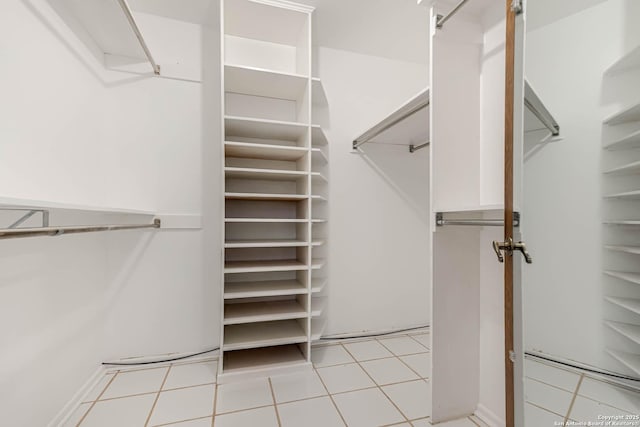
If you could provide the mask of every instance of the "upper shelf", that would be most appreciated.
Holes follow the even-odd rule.
[[[115,0],[111,1],[97,0],[56,0],[63,5],[55,9],[65,21],[74,20],[80,24],[98,46],[104,54],[108,54],[149,61],[155,74],[160,74],[160,68],[154,60],[141,32],[136,23],[129,6],[126,0]],[[78,26],[70,25],[71,29]]]
[[[144,215],[155,215],[154,212],[149,211],[94,205],[85,205],[57,202],[44,200],[22,199],[6,197],[0,197],[0,207],[6,208],[27,209],[49,209],[68,210],[90,212],[111,214]]]
[[[225,116],[225,132],[227,139],[233,139],[233,137],[270,139],[275,140],[293,141],[297,142],[305,136],[309,126],[300,123],[263,119],[232,116]]]
[[[546,128],[551,132],[553,136],[558,136],[560,132],[560,126],[533,89],[527,80],[525,78],[524,104],[527,108],[525,111],[525,131],[532,131],[539,130]]]
[[[617,61],[608,68],[605,72],[605,74],[612,75],[624,71],[636,68],[640,68],[640,45],[630,51]]]
[[[258,68],[235,65],[225,65],[225,91],[242,94],[282,99],[295,101],[302,98],[306,87],[309,81],[308,77],[303,75],[286,73]]]
[[[604,148],[610,150],[618,150],[627,149],[640,148],[640,130],[639,130],[606,145]]]
[[[611,125],[616,125],[631,122],[640,121],[640,104],[636,104],[612,115],[604,120],[604,124]]]
[[[363,133],[353,141],[352,147],[355,149],[368,142],[398,145],[407,145],[412,152],[411,146],[422,146],[428,142],[429,134],[429,113],[428,108],[430,101],[430,95],[429,88],[425,88],[378,123]]]

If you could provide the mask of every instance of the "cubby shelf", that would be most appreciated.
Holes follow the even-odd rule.
[[[257,348],[242,350],[230,351],[224,354],[224,359],[225,373],[237,374],[259,372],[259,371],[290,367],[295,366],[302,366],[308,363],[305,356],[300,350],[298,345],[294,344],[292,345],[284,345],[273,347]]]
[[[611,125],[611,126],[631,122],[640,121],[640,104],[636,104],[612,115],[604,120],[604,124]]]
[[[241,282],[231,282],[225,283],[224,299],[231,299],[254,298],[306,294],[308,288],[297,280],[273,280],[271,281]]]
[[[267,160],[295,161],[301,158],[308,153],[308,149],[304,147],[268,144],[227,141],[225,144],[225,156],[230,157],[247,158]]]
[[[304,171],[297,171],[250,168],[229,167],[225,167],[225,174],[227,178],[246,179],[281,180],[286,181],[302,179],[307,177],[308,173]]]
[[[226,241],[224,246],[228,249],[249,248],[267,248],[290,247],[301,247],[308,246],[308,242],[299,240],[273,239],[268,239],[266,240],[240,240]]]
[[[229,261],[225,262],[224,273],[244,273],[263,272],[286,271],[298,271],[307,269],[307,264],[296,260],[262,260],[260,261]]]
[[[610,75],[636,68],[640,68],[640,46],[637,46],[619,59],[606,70],[605,73]]]
[[[610,349],[606,349],[607,353],[612,356],[612,357],[637,374],[640,374],[640,355],[628,353],[616,350]]]
[[[618,150],[629,149],[640,148],[640,130],[635,132],[634,132],[629,135],[607,144],[604,148],[610,150]]]
[[[307,341],[307,335],[297,320],[284,320],[276,321],[224,326],[224,336],[223,351],[228,351],[291,344],[301,343]]]
[[[320,158],[324,164],[328,163],[328,159],[326,155],[322,149],[318,148],[312,148],[311,151],[313,156],[317,158]]]
[[[635,191],[630,191],[626,192],[611,194],[604,196],[607,198],[614,199],[631,200],[635,200],[640,199],[640,190],[633,190]]]
[[[327,183],[328,183],[328,180],[322,173],[318,172],[313,172],[312,171],[311,176],[314,182]]]
[[[313,296],[311,300],[311,316],[313,317],[317,317],[321,316],[325,308],[327,302],[327,298],[325,297],[317,297]]]
[[[640,247],[636,246],[632,246],[612,245],[605,245],[605,249],[612,251],[633,254],[640,254]]]
[[[311,285],[312,293],[319,293],[323,291],[328,282],[328,279],[324,278],[319,278],[321,279],[313,279]]]
[[[636,174],[640,173],[640,161],[636,161],[625,165],[610,169],[604,172],[606,174],[618,175],[627,174]]]
[[[322,128],[318,125],[313,125],[312,128],[312,146],[315,147],[319,147],[328,145],[328,141],[324,132]]]
[[[231,137],[256,138],[275,140],[296,141],[296,142],[304,137],[308,129],[308,125],[300,123],[274,120],[233,116],[225,116],[225,132],[227,140]]]
[[[230,193],[225,193],[225,198],[228,200],[257,200],[280,201],[297,201],[304,200],[310,197],[306,195],[294,194],[281,194],[259,193]]]
[[[637,344],[640,344],[640,325],[629,324],[620,322],[606,321],[605,324],[615,331],[627,338],[631,340]]]
[[[252,302],[244,303],[231,303],[225,304],[224,311],[224,324],[227,325],[252,323],[268,321],[295,319],[299,319],[307,317],[307,310],[296,300],[280,301]]]
[[[235,93],[290,100],[296,100],[302,97],[309,81],[309,77],[298,74],[293,74],[253,67],[238,65],[226,64],[224,68],[225,76],[225,91]]]
[[[319,341],[324,333],[325,328],[327,323],[326,319],[320,318],[312,318],[311,335],[311,340],[314,342]]]
[[[640,273],[628,272],[605,270],[604,274],[621,280],[636,284],[640,284]]]
[[[225,223],[286,223],[305,223],[309,220],[302,218],[303,219],[294,218],[225,218]]]
[[[615,297],[606,297],[606,300],[616,305],[634,313],[640,314],[640,299],[627,298]]]

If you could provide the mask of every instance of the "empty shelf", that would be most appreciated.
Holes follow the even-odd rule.
[[[322,149],[318,148],[312,148],[311,151],[312,151],[312,155],[320,158],[323,162],[324,163],[328,163],[328,159],[326,155]]]
[[[604,123],[608,125],[616,125],[629,122],[640,121],[640,104],[636,104],[621,111],[615,114],[604,120]]]
[[[291,295],[295,295],[307,293],[307,287],[296,280],[278,280],[274,281],[242,282],[229,282],[225,283],[224,299],[235,299],[261,297]]]
[[[323,335],[326,327],[327,321],[325,318],[316,318],[311,320],[311,341],[319,341]]]
[[[225,144],[225,157],[251,158],[255,159],[270,160],[293,161],[301,158],[308,153],[308,149],[304,147],[267,144],[227,141]]]
[[[328,180],[322,173],[318,172],[312,172],[311,175],[312,179],[316,182],[328,183]]]
[[[304,355],[299,348],[297,344],[271,347],[232,351],[224,353],[224,373],[239,373],[245,371],[249,372],[251,371],[293,366],[308,363]]]
[[[319,278],[321,279],[312,279],[311,288],[312,286],[312,293],[319,293],[323,291],[325,287],[328,282],[328,279],[324,278]]]
[[[288,181],[306,178],[308,173],[304,171],[296,171],[265,169],[249,168],[225,167],[225,175],[227,178],[246,179],[278,180]]]
[[[229,200],[256,200],[279,201],[295,201],[304,200],[309,197],[305,195],[293,194],[279,194],[257,193],[225,193],[225,198]]]
[[[324,88],[320,78],[314,77],[312,79],[312,101],[314,106],[327,106],[328,102]]]
[[[320,269],[324,267],[325,265],[325,260],[323,259],[313,259],[312,261],[311,268],[314,269]]]
[[[321,246],[325,244],[324,240],[318,239],[314,239],[312,242],[312,246],[316,247]]]
[[[225,116],[225,134],[227,138],[232,137],[238,137],[255,138],[290,141],[297,141],[303,138],[308,130],[308,125],[294,122],[288,122],[263,119],[229,116]]]
[[[607,353],[617,360],[625,366],[630,369],[637,374],[640,374],[640,355],[628,353],[616,350],[606,349]]]
[[[262,347],[301,343],[307,341],[307,336],[297,320],[285,320],[283,321],[277,321],[247,324],[225,326],[224,331],[224,336],[223,351],[237,350]]]
[[[640,148],[640,130],[627,136],[613,142],[612,142],[605,146],[605,149],[612,150],[618,150],[627,149]]]
[[[318,317],[322,315],[326,306],[327,302],[327,298],[325,297],[312,297],[311,302],[311,316],[314,317]]]
[[[605,74],[613,74],[624,71],[640,67],[640,45],[630,51],[617,61],[608,68],[605,72]]]
[[[309,79],[305,76],[297,74],[291,74],[250,67],[231,65],[225,65],[225,91],[242,94],[290,100],[296,100],[302,98],[308,83]]]
[[[328,145],[328,141],[325,134],[321,127],[317,125],[313,125],[312,128],[312,146],[315,147],[324,146]]]
[[[295,219],[283,218],[225,218],[225,223],[305,223],[309,221],[306,219],[299,219],[293,218]]]
[[[620,334],[640,345],[640,325],[636,325],[618,322],[606,321],[605,324]]]
[[[625,298],[617,297],[606,297],[605,299],[610,302],[632,312],[637,313],[635,314],[640,314],[640,299]]]
[[[288,247],[299,247],[308,246],[308,242],[297,240],[274,239],[270,240],[232,240],[226,241],[224,247],[228,249],[249,248],[265,248]]]
[[[268,260],[266,261],[262,260],[260,261],[229,261],[225,262],[224,273],[242,273],[261,272],[284,271],[292,271],[307,270],[307,265],[297,260]]]
[[[640,220],[612,220],[610,221],[606,221],[603,223],[607,225],[620,226],[640,226]]]
[[[640,254],[640,247],[634,246],[630,246],[610,245],[605,245],[605,249],[607,249],[613,251],[622,252],[632,254]]]
[[[324,196],[316,195],[312,195],[311,197],[313,201],[324,202],[328,201],[327,200]]]
[[[607,270],[603,273],[611,277],[626,281],[631,283],[640,284],[640,273],[628,272],[623,272],[617,271]]]
[[[286,301],[277,301],[225,304],[224,311],[224,324],[227,325],[253,323],[258,322],[293,319],[307,318],[307,311],[295,300],[290,300]]]
[[[607,195],[604,197],[606,198],[620,199],[624,199],[633,200],[640,199],[640,190],[634,190],[636,191],[632,191],[626,192]]]
[[[635,174],[640,173],[640,161],[636,161],[625,165],[614,168],[604,172],[606,174]]]
[[[312,219],[312,223],[326,223],[329,222],[325,219]]]

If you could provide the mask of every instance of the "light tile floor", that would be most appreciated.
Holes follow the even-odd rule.
[[[313,371],[220,385],[216,384],[217,359],[213,358],[194,362],[174,363],[159,367],[145,367],[108,371],[66,422],[64,426],[99,427],[147,427],[164,426],[187,427],[364,427],[387,426],[421,427],[430,426],[430,335],[422,333],[327,344],[313,348]],[[619,388],[575,372],[527,360],[526,409],[527,427],[554,426],[554,422],[596,420],[598,415],[631,415],[640,413],[640,394]],[[437,425],[445,427],[487,427],[476,416]]]

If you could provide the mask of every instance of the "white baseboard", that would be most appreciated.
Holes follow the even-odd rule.
[[[104,375],[105,371],[105,366],[100,365],[89,378],[52,420],[47,425],[47,427],[60,427],[68,420],[79,405],[88,394],[88,393],[94,389]]]
[[[505,427],[505,420],[492,411],[482,404],[478,404],[475,412],[475,416],[485,423],[491,427]]]

